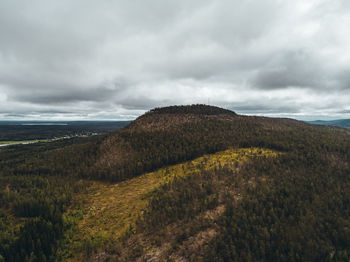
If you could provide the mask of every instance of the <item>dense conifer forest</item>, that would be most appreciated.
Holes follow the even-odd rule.
[[[85,260],[97,261],[96,256],[111,261],[132,261],[136,259],[150,260],[154,259],[194,261],[350,261],[350,130],[335,127],[317,126],[290,119],[278,119],[238,115],[229,110],[203,105],[157,108],[140,117],[123,129],[104,135],[85,138],[75,138],[47,143],[14,146],[0,149],[0,261],[64,261],[75,256],[71,254],[65,254],[67,234],[84,215],[75,199],[75,195],[82,195],[93,181],[100,181],[111,184],[131,179],[146,173],[228,149],[258,148],[248,160],[227,162],[210,169],[200,166],[187,176],[176,177],[147,193],[148,203],[128,232],[117,240],[111,239],[98,246],[92,239],[79,246]],[[267,150],[272,150],[274,156],[258,155]],[[79,215],[71,216],[73,208]]]

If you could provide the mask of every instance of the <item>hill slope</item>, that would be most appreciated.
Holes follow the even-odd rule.
[[[222,167],[210,172],[201,171],[200,175],[186,179],[180,179],[162,187],[154,194],[136,227],[136,234],[127,239],[120,249],[111,250],[106,252],[120,258],[124,257],[127,262],[139,259],[150,260],[171,257],[176,261],[238,261],[261,260],[266,261],[277,260],[282,261],[299,260],[317,261],[331,259],[348,258],[350,240],[347,229],[350,224],[348,202],[350,198],[350,178],[350,139],[348,131],[330,127],[313,126],[296,120],[241,116],[234,113],[210,108],[202,111],[196,106],[174,107],[154,110],[142,116],[120,132],[109,135],[101,144],[96,163],[109,168],[105,177],[120,180],[167,165],[189,160],[207,153],[213,153],[233,147],[259,147],[277,150],[284,153],[278,159],[256,159],[240,171],[239,175],[234,173],[230,167]],[[209,186],[214,181],[222,181],[223,187],[216,188],[219,194],[229,189],[231,183],[239,187],[234,178],[245,177],[245,183],[254,183],[255,187],[246,190],[241,201],[237,202],[230,194],[215,204],[208,202],[202,203],[206,194],[198,188]],[[216,216],[215,221],[206,221],[202,216],[208,209],[215,210],[223,205],[224,212]],[[263,178],[267,183],[255,182]],[[338,214],[335,220],[333,214]]]
[[[175,181],[183,179],[187,180],[200,177],[200,171],[211,172],[225,166],[234,168],[236,173],[241,167],[255,158],[273,157],[277,157],[278,153],[271,150],[252,148],[250,149],[231,149],[211,155],[207,155],[184,163],[162,168],[154,172],[144,174],[138,177],[134,178],[115,184],[111,184],[103,182],[94,182],[87,191],[79,195],[76,199],[85,199],[86,201],[82,209],[84,215],[78,222],[77,232],[73,237],[70,247],[71,251],[74,255],[73,261],[86,260],[94,254],[96,256],[109,246],[123,245],[123,239],[134,232],[137,226],[141,226],[139,219],[144,215],[154,195],[165,186],[167,186]],[[201,205],[202,210],[201,213],[211,213],[214,208],[219,207],[221,214],[224,210],[224,206],[222,206],[223,191],[224,183],[217,181],[211,187],[215,188],[216,193],[219,199],[211,199],[211,206],[204,206],[204,201]],[[244,187],[241,181],[241,185],[232,192],[232,196],[239,200],[244,193]],[[150,252],[156,248],[152,246],[152,241],[143,240],[145,247]],[[166,259],[168,251],[162,250],[162,255],[158,254],[158,258]],[[214,192],[208,192],[208,197],[205,192],[202,197],[208,200],[212,197]],[[92,247],[88,250],[84,249],[84,243],[88,243]],[[107,257],[114,254],[103,253]],[[237,175],[236,180],[238,184],[239,179]],[[197,209],[196,214],[200,214]],[[239,178],[243,180],[246,178]]]

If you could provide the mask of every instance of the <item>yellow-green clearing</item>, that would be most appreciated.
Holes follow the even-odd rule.
[[[149,200],[149,193],[158,187],[170,181],[176,177],[184,177],[193,174],[203,169],[208,170],[228,164],[241,163],[247,161],[253,157],[274,157],[278,155],[278,152],[266,149],[258,148],[242,149],[231,149],[210,155],[205,155],[194,160],[179,164],[162,168],[156,171],[145,174],[126,181],[115,184],[100,182],[93,182],[85,194],[76,195],[76,200],[84,200],[83,209],[83,218],[78,224],[78,231],[75,235],[73,242],[82,244],[85,239],[117,240],[134,225],[138,217],[146,207]]]

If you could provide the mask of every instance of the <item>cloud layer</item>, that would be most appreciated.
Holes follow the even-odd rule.
[[[154,107],[175,104],[208,103],[228,108],[240,113],[301,118],[350,118],[350,3],[345,0],[301,0],[291,1],[271,0],[261,1],[215,0],[193,1],[181,0],[121,1],[65,0],[59,1],[43,0],[25,1],[14,0],[0,2],[0,119],[32,118],[45,119],[130,119]]]

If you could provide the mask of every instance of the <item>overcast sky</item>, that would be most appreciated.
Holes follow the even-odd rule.
[[[149,109],[165,105],[203,103],[220,106],[245,114],[292,117],[302,119],[350,118],[350,0],[330,0],[200,0],[124,0],[62,0],[58,1],[46,0],[0,0],[0,119],[131,119]]]

